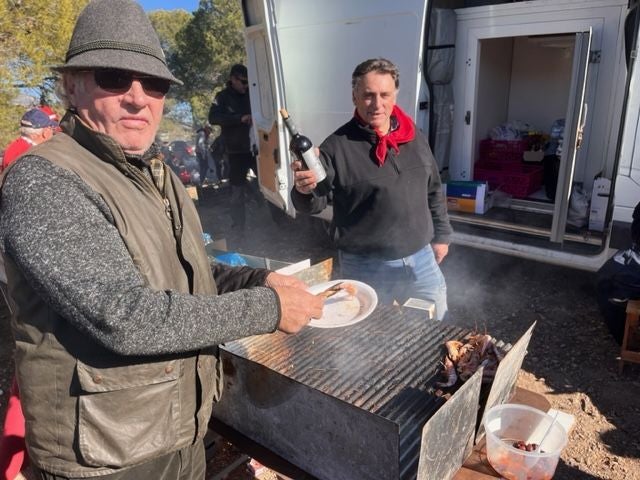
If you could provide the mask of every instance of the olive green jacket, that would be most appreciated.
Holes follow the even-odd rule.
[[[27,441],[31,459],[36,466],[51,473],[75,477],[93,477],[138,464],[195,443],[204,437],[214,401],[221,393],[221,368],[217,359],[217,347],[202,348],[193,352],[148,356],[124,356],[106,348],[75,327],[40,298],[34,286],[34,279],[27,278],[8,254],[5,258],[12,296],[18,308],[12,323],[16,340],[16,366],[21,385],[21,396],[27,424]],[[110,209],[111,221],[120,234],[145,284],[155,290],[210,295],[216,294],[216,287],[201,237],[202,230],[196,209],[177,178],[163,165],[165,172],[162,193],[142,171],[127,162],[121,149],[110,137],[92,131],[72,114],[64,118],[66,134],[61,134],[30,152],[74,173],[102,198]]]

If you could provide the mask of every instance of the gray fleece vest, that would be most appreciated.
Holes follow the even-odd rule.
[[[13,262],[7,261],[7,270],[12,281],[12,293],[17,309],[14,324],[16,339],[16,364],[21,386],[21,399],[27,423],[27,441],[31,459],[37,467],[55,474],[76,477],[91,477],[114,472],[188,446],[204,437],[214,400],[220,396],[221,372],[216,349],[156,357],[124,357],[107,350],[71,326],[36,295]],[[216,294],[216,288],[201,237],[201,226],[196,209],[183,187],[165,166],[165,197],[173,214],[170,218],[162,195],[149,179],[125,160],[122,150],[108,137],[91,131],[75,117],[67,115],[65,129],[71,136],[61,134],[29,152],[75,173],[103,198],[110,208],[115,226],[120,233],[142,277],[151,288],[197,294]]]

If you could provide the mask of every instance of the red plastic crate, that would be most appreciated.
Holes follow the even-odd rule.
[[[526,139],[522,140],[499,140],[485,139],[480,141],[479,150],[480,155],[478,160],[482,161],[509,162],[518,162],[522,161],[524,152],[529,149],[530,142]]]
[[[509,194],[516,198],[524,198],[535,192],[541,187],[543,179],[543,170],[542,166],[524,164],[511,162],[489,161],[482,161],[475,164],[474,171],[474,180],[479,181],[488,181],[491,190],[498,189]]]

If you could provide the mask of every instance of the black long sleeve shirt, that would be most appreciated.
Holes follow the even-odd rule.
[[[328,180],[332,186],[333,202],[333,220],[337,233],[337,248],[352,253],[375,256],[386,259],[396,259],[411,255],[429,243],[449,243],[452,232],[437,166],[424,137],[417,131],[413,141],[400,145],[398,155],[393,149],[389,149],[385,163],[380,167],[375,157],[376,133],[352,119],[325,140],[320,147],[322,160],[327,171]],[[319,213],[327,204],[327,197],[315,194],[305,195],[293,188],[292,200],[296,209],[304,213]]]

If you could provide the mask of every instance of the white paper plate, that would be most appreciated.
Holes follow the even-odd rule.
[[[326,328],[333,328],[346,326],[354,324],[364,319],[371,314],[377,305],[378,300],[377,295],[374,289],[365,283],[354,280],[333,280],[309,287],[309,291],[314,294],[318,293],[339,282],[346,282],[352,284],[356,289],[356,295],[350,295],[344,290],[342,290],[325,301],[323,313],[322,317],[318,319],[312,319],[309,324],[311,327]]]

